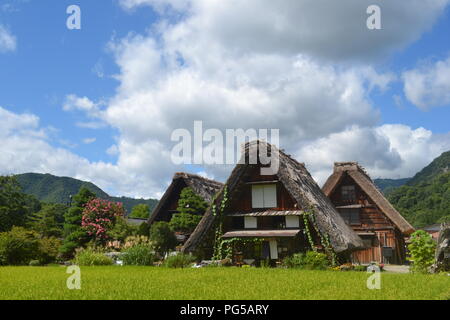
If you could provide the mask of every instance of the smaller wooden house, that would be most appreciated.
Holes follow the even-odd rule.
[[[368,263],[372,262],[402,264],[406,259],[406,251],[405,238],[415,230],[388,201],[362,167],[357,162],[341,162],[334,165],[334,171],[322,188],[344,220],[362,239],[366,248],[353,253],[352,258],[354,263]]]
[[[174,213],[178,213],[177,209],[178,207],[178,202],[181,192],[184,188],[189,187],[197,194],[203,198],[206,202],[210,203],[215,195],[223,185],[222,183],[199,176],[199,175],[181,172],[179,172],[174,175],[171,183],[158,203],[152,212],[148,220],[148,224],[151,226],[154,222],[161,221],[171,222],[170,221]],[[187,236],[182,234],[176,236],[180,242],[184,242]]]
[[[279,170],[268,175],[263,175],[262,167],[269,167],[261,164],[262,160],[253,165],[241,160],[236,166],[225,184],[191,236],[182,248],[183,252],[192,252],[198,257],[211,258],[215,247],[222,246],[218,243],[232,243],[232,254],[233,262],[238,264],[242,262],[257,265],[263,261],[269,261],[272,265],[286,257],[298,252],[304,252],[313,248],[323,250],[324,236],[334,252],[342,256],[349,255],[351,251],[363,247],[362,241],[344,221],[309,173],[305,166],[270,144],[260,141],[254,141],[245,145],[242,155],[243,159],[259,159],[258,148],[266,148],[272,159],[278,159]]]

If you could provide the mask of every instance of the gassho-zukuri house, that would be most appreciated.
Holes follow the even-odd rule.
[[[287,256],[312,249],[330,253],[340,261],[350,261],[353,251],[364,248],[364,242],[348,224],[316,183],[303,164],[298,162],[274,146],[261,141],[253,141],[245,145],[242,155],[245,159],[256,158],[255,164],[249,164],[250,161],[242,161],[236,166],[196,228],[184,245],[182,251],[203,259],[218,258],[231,255],[234,263],[260,264],[261,261],[267,261],[273,265]],[[269,175],[261,175],[261,167],[269,167],[261,164],[258,157],[258,148],[266,148],[270,158],[279,160],[278,171]]]
[[[181,193],[184,188],[189,187],[198,195],[208,203],[211,203],[215,194],[219,191],[223,184],[219,182],[205,178],[199,175],[181,172],[178,172],[173,176],[172,181],[159,202],[152,212],[147,222],[151,226],[154,222],[161,221],[169,222],[171,220],[173,215],[177,213],[178,203]],[[178,234],[177,239],[183,243],[188,235]]]
[[[323,186],[323,190],[345,221],[358,235],[363,240],[366,249],[353,252],[352,260],[363,264],[375,261],[382,263],[401,264],[406,261],[406,251],[405,238],[414,232],[414,228],[408,223],[383,195],[363,168],[355,162],[344,162],[334,164],[334,171]]]

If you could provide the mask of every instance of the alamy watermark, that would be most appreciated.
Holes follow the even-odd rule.
[[[81,28],[81,8],[77,5],[71,5],[67,7],[66,12],[66,13],[70,15],[67,19],[66,21],[66,25],[69,30],[80,30]]]
[[[381,23],[381,8],[377,5],[371,5],[367,8],[366,12],[369,16],[370,15],[367,19],[366,24],[368,29],[371,30],[379,30],[382,28]]]
[[[194,121],[193,133],[187,129],[180,128],[173,131],[171,137],[171,141],[178,143],[172,148],[171,155],[171,159],[174,164],[179,165],[183,164],[190,165],[217,165],[224,164],[228,165],[239,164],[261,164],[261,175],[268,175],[277,174],[279,166],[279,156],[278,152],[272,152],[265,147],[256,143],[250,143],[250,148],[257,148],[257,150],[250,150],[247,158],[241,151],[246,142],[263,141],[277,147],[279,146],[279,129],[226,129],[225,132],[215,128],[211,128],[204,130],[202,121]]]
[[[80,290],[81,288],[81,271],[80,267],[76,265],[72,265],[72,266],[67,267],[66,273],[71,274],[68,278],[66,282],[66,285],[69,290]]]
[[[381,270],[379,266],[375,265],[371,265],[367,267],[367,273],[368,273],[372,274],[367,278],[366,285],[369,290],[380,290],[381,288]]]

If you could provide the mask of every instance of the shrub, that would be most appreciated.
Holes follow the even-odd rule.
[[[313,251],[308,251],[305,256],[304,260],[306,269],[320,270],[324,270],[329,266],[329,262],[328,258],[325,254]]]
[[[300,268],[316,270],[322,270],[326,269],[329,265],[328,259],[326,255],[322,253],[311,251],[309,251],[305,254],[301,253],[297,253],[291,256],[284,259],[282,264],[286,267],[291,268]]]
[[[409,260],[412,262],[411,271],[421,273],[427,273],[429,268],[434,262],[434,257],[435,249],[436,245],[431,236],[426,232],[422,230],[418,230],[411,235],[411,243],[407,246],[410,252],[410,256]]]
[[[193,263],[194,263],[196,259],[194,256],[186,254],[181,253],[177,253],[179,254],[171,256],[167,258],[166,258],[164,263],[166,267],[173,268],[183,268],[188,267]]]
[[[76,252],[75,256],[74,263],[81,266],[93,266],[112,265],[114,261],[110,258],[104,255],[103,253],[92,248],[89,248],[85,249],[81,249]]]
[[[48,264],[56,261],[62,244],[62,241],[54,237],[51,237],[47,238],[43,238],[38,240],[38,245],[39,249],[38,258],[41,264]]]
[[[38,245],[37,234],[36,232],[27,230],[21,227],[13,227],[11,231],[0,233],[0,265],[28,265],[31,260],[35,259],[38,252]]]
[[[339,268],[340,271],[351,271],[355,269],[355,265],[354,267],[352,263],[347,263],[340,265]]]
[[[367,271],[367,266],[361,265],[357,265],[355,266],[354,267],[354,271],[364,272]]]
[[[283,265],[284,266],[288,268],[302,268],[304,265],[304,261],[305,255],[302,253],[297,253],[285,258],[282,263]]]
[[[81,225],[90,239],[95,241],[98,244],[105,244],[110,237],[109,233],[114,226],[118,217],[123,217],[125,213],[122,202],[117,203],[97,198],[95,198],[87,202],[83,210]]]
[[[139,245],[152,246],[152,244],[147,236],[131,236],[127,237],[123,246],[126,249]]]
[[[140,244],[125,250],[122,259],[124,265],[139,265],[148,266],[153,264],[154,260],[154,255],[149,246]]]

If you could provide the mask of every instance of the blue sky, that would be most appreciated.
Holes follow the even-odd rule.
[[[416,11],[398,4],[381,5],[383,22],[388,27],[378,32],[396,34],[399,44],[393,43],[385,36],[375,39],[373,51],[381,51],[374,60],[369,53],[354,57],[349,48],[344,62],[326,52],[329,44],[309,45],[320,37],[306,39],[323,28],[336,48],[352,36],[353,25],[343,26],[342,40],[332,27],[308,25],[307,16],[319,12],[314,10],[304,16],[308,29],[297,42],[294,24],[303,17],[301,11],[295,20],[285,11],[280,12],[288,28],[271,31],[273,8],[257,5],[258,17],[267,17],[267,25],[252,23],[256,16],[246,15],[248,7],[234,8],[225,6],[219,10],[195,0],[184,0],[179,7],[174,1],[148,0],[57,0],[3,0],[0,4],[0,28],[15,39],[15,48],[0,50],[0,106],[4,111],[3,122],[13,118],[18,124],[1,137],[12,145],[9,154],[20,161],[11,165],[11,158],[0,157],[3,175],[31,171],[73,176],[92,181],[114,194],[137,196],[158,196],[175,170],[193,170],[220,180],[226,178],[229,168],[177,166],[168,164],[171,130],[202,120],[213,128],[255,127],[259,126],[280,128],[288,150],[308,163],[319,182],[325,177],[333,161],[353,159],[364,163],[375,177],[402,177],[411,175],[449,146],[450,104],[444,92],[450,87],[428,81],[417,99],[427,99],[421,106],[405,92],[405,74],[411,70],[423,75],[434,68],[441,78],[448,74],[445,63],[450,56],[450,10],[446,1],[431,1],[429,13],[419,4]],[[239,104],[248,100],[267,112],[266,100],[275,105],[285,103],[292,109],[300,110],[304,104],[311,103],[319,108],[333,97],[323,101],[313,88],[309,94],[302,80],[289,80],[286,88],[273,94],[265,79],[275,82],[283,77],[280,70],[299,61],[309,64],[309,72],[331,79],[337,100],[349,91],[357,114],[350,112],[345,102],[336,108],[338,116],[333,121],[332,105],[323,107],[323,118],[308,113],[312,106],[292,114],[291,120],[303,118],[321,122],[313,128],[299,124],[294,128],[283,128],[283,119],[251,121],[251,104]],[[66,29],[66,8],[73,4],[79,5],[82,13],[82,30]],[[75,101],[71,110],[63,110],[69,96],[84,98],[95,106],[96,113],[84,111]],[[48,151],[38,157],[13,147],[18,138]],[[416,20],[418,24],[397,26],[390,12],[400,12],[401,18]],[[388,80],[385,85],[369,84],[374,78],[366,74],[368,69]],[[344,17],[353,12],[344,8],[355,0],[347,0],[333,12]],[[413,150],[403,150],[399,138],[400,125],[407,127],[402,135],[405,144],[413,144]],[[213,113],[230,109],[213,117],[205,114],[203,104],[209,104]],[[368,31],[355,30],[353,43],[361,45],[361,35]],[[39,121],[24,129],[26,115],[31,115]],[[355,152],[359,141],[367,141],[367,151]],[[285,52],[279,39],[294,37]],[[229,84],[239,77],[248,79],[250,85]],[[370,138],[377,142],[380,152],[372,154]],[[266,49],[265,44],[278,43],[280,50]],[[300,79],[307,69],[286,78]],[[347,147],[335,150],[335,138]],[[192,94],[184,97],[185,91],[197,93],[205,90],[204,96]],[[86,123],[102,124],[95,128],[86,128]],[[57,154],[58,164],[47,161]],[[428,101],[438,102],[441,106],[425,105]],[[233,108],[233,103],[243,108],[240,113]],[[302,93],[286,95],[293,88]],[[348,80],[347,73],[355,74],[355,79]],[[282,113],[279,108],[268,115]],[[260,44],[247,40],[259,38]],[[366,17],[363,10],[358,19]],[[382,127],[388,124],[397,128]]]
[[[17,40],[17,50],[0,56],[1,105],[15,112],[32,112],[40,117],[42,126],[50,126],[58,130],[53,144],[76,149],[77,153],[91,160],[112,160],[104,151],[114,142],[115,130],[109,127],[94,131],[77,127],[75,123],[86,121],[86,117],[82,113],[72,112],[64,112],[61,107],[66,95],[70,93],[92,97],[96,100],[112,96],[118,83],[112,76],[119,71],[107,49],[108,42],[114,37],[122,38],[131,32],[141,33],[157,19],[151,7],[130,14],[119,7],[116,1],[64,1],[44,0],[32,1],[4,1],[13,5],[12,9],[0,12],[0,21],[14,31]],[[66,8],[73,3],[82,4],[82,30],[67,30],[66,25],[67,16]],[[82,139],[96,137],[95,144],[83,144]],[[97,76],[96,71],[105,72],[103,77]]]

